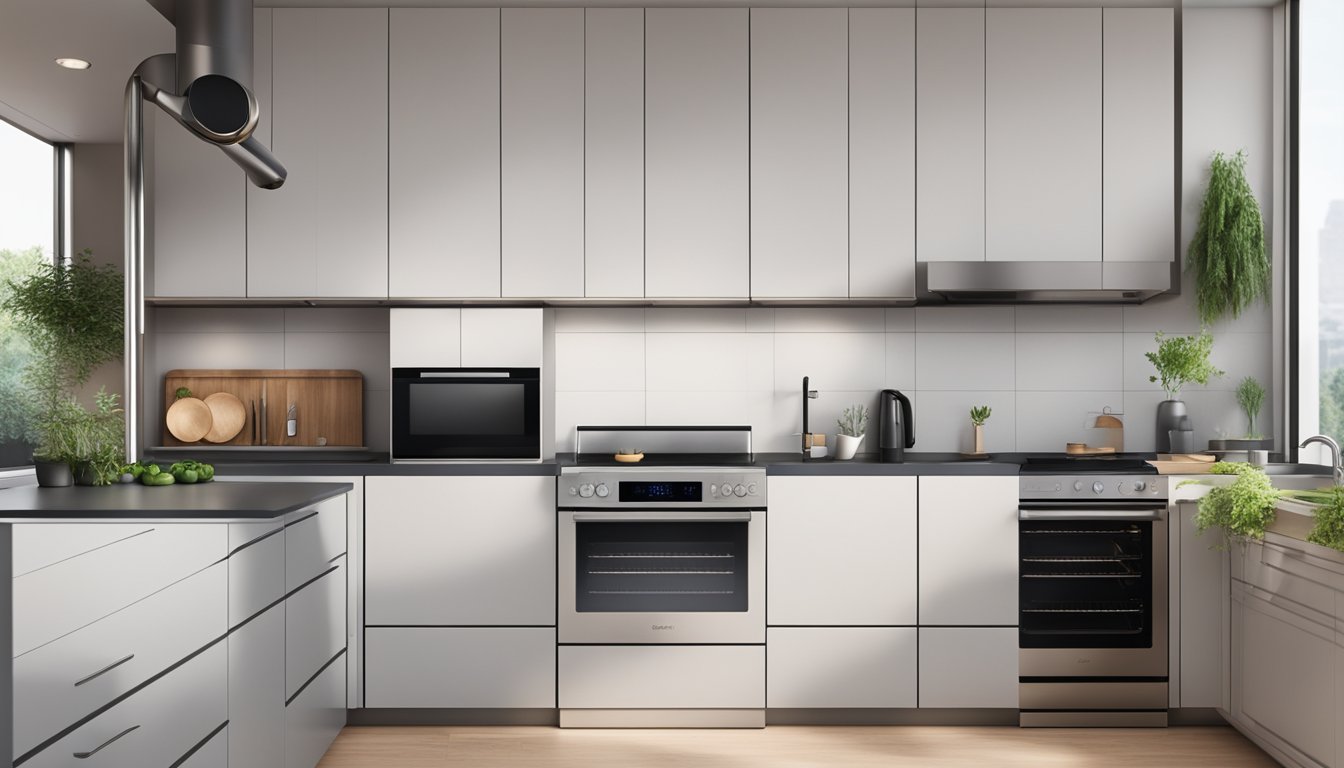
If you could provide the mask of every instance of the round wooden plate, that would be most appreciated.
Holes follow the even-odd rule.
[[[190,443],[198,442],[212,429],[212,411],[203,400],[192,397],[177,399],[168,409],[165,419],[166,426],[171,434],[180,441]]]
[[[208,407],[212,416],[212,426],[204,438],[207,443],[226,443],[238,435],[246,422],[246,410],[241,400],[231,393],[218,392],[204,398],[204,402]]]

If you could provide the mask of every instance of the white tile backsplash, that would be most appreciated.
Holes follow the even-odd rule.
[[[389,330],[389,310],[385,308],[305,308],[284,308],[284,330],[289,333],[300,332],[380,332],[386,334]]]
[[[1018,451],[1064,451],[1067,442],[1088,442],[1089,413],[1101,413],[1106,406],[1118,411],[1124,401],[1124,393],[1117,390],[1108,392],[1034,392],[1020,391],[1016,393],[1017,447]],[[1131,437],[1126,433],[1127,446]],[[1135,444],[1134,449],[1143,449]]]
[[[780,333],[874,332],[880,333],[886,330],[885,314],[883,308],[780,308],[776,310],[775,321],[775,332]]]
[[[722,333],[741,333],[747,330],[747,308],[647,308],[645,312],[645,330],[650,333],[679,332]]]
[[[644,391],[620,392],[572,392],[558,391],[556,395],[555,414],[555,430],[556,452],[574,452],[575,427],[579,425],[627,425],[636,426],[645,424],[645,395]]]
[[[1064,305],[1021,305],[1016,308],[1016,329],[1017,333],[1032,332],[1120,332],[1124,330],[1123,307]]]
[[[914,390],[916,386],[916,333],[898,333],[886,334],[886,373],[883,387],[901,390]]]
[[[389,337],[387,333],[369,332],[341,333],[294,332],[285,334],[285,353],[283,369],[320,369],[333,368],[358,370],[362,374],[366,390],[390,390]]]
[[[913,400],[915,411],[915,451],[966,452],[973,450],[973,433],[969,413],[972,407],[988,405],[993,411],[985,426],[986,451],[991,453],[1016,450],[1014,393],[1010,391],[917,391]]]
[[[1070,391],[1117,390],[1122,387],[1123,373],[1123,333],[1022,333],[1016,334],[1016,389],[1034,391]]]
[[[285,337],[283,333],[164,333],[156,337],[156,361],[161,368],[156,385],[162,386],[162,373],[174,369],[284,369],[285,351]]]
[[[775,357],[774,381],[776,390],[785,391],[801,388],[801,378],[809,375],[813,389],[826,390],[877,390],[885,387],[886,367],[886,350],[885,333],[782,333],[778,332],[774,335]]]
[[[555,341],[556,353],[556,391],[642,391],[645,387],[645,335],[641,333],[557,333]]]
[[[1012,333],[1015,328],[1015,308],[1010,306],[930,306],[915,308],[916,330],[921,333],[936,332],[967,332]]]
[[[771,391],[773,387],[773,343],[769,335],[741,333],[649,333],[645,345],[646,373],[646,388],[650,391],[678,391],[693,392],[716,391]]]
[[[947,390],[975,391],[1013,390],[1015,377],[1014,335],[1009,334],[987,333],[940,333],[918,333],[916,340],[916,389],[920,391]]]

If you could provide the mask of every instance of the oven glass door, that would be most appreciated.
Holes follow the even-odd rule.
[[[393,457],[403,459],[454,459],[477,458],[540,459],[540,378],[538,369],[398,369],[393,374]]]
[[[731,522],[579,522],[576,528],[575,612],[582,613],[640,612],[669,613],[746,612],[748,608],[749,521]]]
[[[1024,520],[1019,523],[1020,571],[1020,648],[1152,648],[1154,637],[1154,522],[1148,521],[1100,520]]]

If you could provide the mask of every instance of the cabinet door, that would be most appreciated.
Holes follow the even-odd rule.
[[[543,348],[543,310],[538,308],[463,308],[462,313],[462,367],[500,367],[509,368],[542,366]]]
[[[1101,207],[1102,107],[1101,8],[993,8],[986,11],[985,160],[986,259],[992,261],[1101,261]]]
[[[392,298],[500,297],[500,10],[487,8],[393,8],[389,17],[389,200],[389,291]]]
[[[854,298],[913,298],[915,294],[915,130],[915,54],[915,9],[858,8],[849,10],[849,210],[849,297]]]
[[[229,715],[228,744],[231,761],[234,766],[279,766],[283,764],[285,748],[285,610],[283,606],[275,606],[232,633],[228,639],[228,657]]]
[[[346,666],[340,663],[333,663],[327,667],[286,706],[284,716],[285,729],[284,768],[315,768],[329,747],[346,723],[347,711],[345,706]]]
[[[371,708],[554,708],[556,704],[556,633],[554,628],[516,627],[400,627],[368,629],[366,634],[367,652],[366,666],[367,706]]]
[[[147,293],[157,297],[218,297],[237,298],[246,296],[246,178],[236,165],[219,150],[180,125],[161,110],[146,106],[144,114],[151,125],[145,136],[152,139],[153,186],[152,281]]]
[[[761,9],[751,9],[750,45],[751,296],[769,298],[847,298],[849,289],[847,91],[848,67],[848,25],[846,9]]]
[[[369,477],[366,493],[365,559],[365,615],[367,625],[551,625],[555,623],[556,526],[554,477]]]
[[[1103,10],[1103,114],[1103,261],[1171,261],[1175,255],[1175,90],[1174,11],[1168,8],[1108,8]]]
[[[919,708],[1018,708],[1019,677],[1018,673],[1019,643],[1018,630],[1012,627],[920,627],[919,632]]]
[[[644,296],[644,10],[637,8],[586,8],[585,13],[585,179],[585,296],[592,298],[631,298]]]
[[[914,708],[917,704],[917,653],[916,630],[911,627],[772,627],[767,630],[767,708]]]
[[[919,261],[983,261],[985,257],[985,10],[981,8],[918,8],[917,12],[916,117],[916,252]]]
[[[651,8],[646,10],[645,96],[646,206],[645,265],[647,298],[746,298],[749,294],[749,204],[748,13],[747,9]]]
[[[769,625],[914,625],[916,621],[916,479],[912,477],[771,477],[771,503],[768,515],[767,588],[767,617]]]
[[[1211,546],[1210,535],[1198,535],[1194,520],[1198,508],[1193,502],[1177,505],[1175,524],[1179,524],[1179,633],[1180,707],[1215,708],[1222,705],[1222,676],[1226,665],[1222,652],[1222,634],[1224,625],[1223,600],[1226,588],[1223,566],[1226,553]]]
[[[389,311],[389,349],[390,367],[439,367],[452,368],[461,366],[462,325],[462,310],[458,308],[394,308]]]
[[[290,595],[285,602],[285,695],[287,701],[309,685],[317,674],[346,650],[346,587],[347,573],[343,559],[329,572]]]
[[[501,11],[501,93],[502,295],[506,297],[582,297],[584,289],[584,16],[581,8],[509,8]]]
[[[387,297],[388,104],[387,9],[330,9],[286,8],[273,10],[273,87],[269,126],[271,148],[290,173],[285,185],[276,191],[248,187],[248,295],[252,297]]]
[[[919,620],[921,625],[1017,626],[1018,622],[1018,479],[1014,477],[920,477],[919,484]]]

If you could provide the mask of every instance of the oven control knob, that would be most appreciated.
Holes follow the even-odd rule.
[[[757,492],[757,486],[754,482],[747,485],[747,491],[748,495],[755,495]]]
[[[598,484],[595,490],[596,496],[600,498],[607,498],[609,494],[609,488],[604,484]]]
[[[1082,492],[1085,488],[1083,481],[1079,480],[1074,482],[1073,487],[1075,492]]]
[[[1105,488],[1104,483],[1097,481],[1092,484],[1092,489],[1095,494],[1100,494],[1104,492]]]
[[[736,496],[741,497],[745,497],[747,494],[747,489],[743,484],[738,484],[733,488],[733,492]]]
[[[578,491],[577,487],[571,486],[568,490],[570,496],[578,496]]]
[[[1132,485],[1132,490],[1137,493],[1143,493],[1147,488],[1147,484],[1143,481],[1134,481]]]
[[[595,490],[593,484],[584,484],[579,487],[579,495],[584,498],[588,498],[593,496]]]

